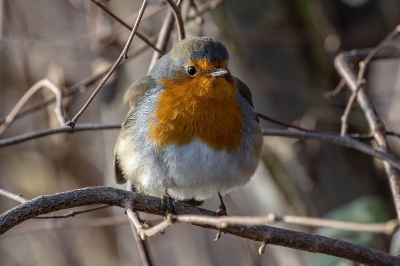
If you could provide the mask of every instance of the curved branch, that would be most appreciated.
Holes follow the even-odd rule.
[[[162,216],[164,215],[164,210],[158,208],[159,199],[141,194],[108,187],[89,187],[45,196],[41,196],[18,206],[4,213],[0,217],[0,234],[3,234],[13,227],[29,219],[39,215],[63,209],[86,205],[99,204],[106,204],[126,208],[127,203],[131,202],[135,210]],[[266,226],[248,226],[238,225],[226,228],[227,233],[252,240],[296,249],[310,252],[327,254],[351,260],[355,262],[370,265],[400,265],[400,259],[382,252],[352,244],[344,241],[332,239],[322,236],[288,230]],[[214,212],[209,210],[198,208],[191,206],[177,203],[176,209],[177,215],[186,214],[192,214],[210,216],[214,216]],[[214,226],[197,224],[198,226],[213,229],[218,229]]]
[[[63,116],[62,107],[62,94],[60,89],[53,83],[47,79],[42,79],[35,84],[25,93],[12,110],[0,126],[0,136],[4,132],[13,121],[27,101],[33,96],[36,92],[45,87],[51,90],[55,94],[56,100],[56,106],[54,111],[61,126],[65,126],[65,120]]]
[[[172,9],[177,22],[177,26],[179,35],[179,40],[185,39],[186,35],[185,34],[184,22],[182,16],[180,8],[173,0],[167,0],[168,4],[170,5]]]
[[[366,83],[359,84],[357,77],[358,73],[354,66],[356,63],[361,61],[371,55],[368,51],[362,50],[357,50],[350,52],[345,52],[338,55],[335,59],[335,66],[338,72],[346,82],[353,95],[357,95],[357,100],[365,116],[374,137],[381,151],[391,156],[392,153],[390,149],[388,141],[386,137],[386,130],[385,125],[381,118],[380,118],[376,109],[366,90]],[[399,168],[390,163],[389,161],[385,160],[384,165],[385,171],[388,178],[397,213],[397,218],[400,219],[400,175]],[[399,49],[388,46],[390,47],[383,47],[379,49],[376,55],[372,55],[378,58],[390,58],[399,57],[400,53]],[[395,30],[399,30],[398,26]]]

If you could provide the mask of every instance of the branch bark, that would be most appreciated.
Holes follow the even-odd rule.
[[[109,187],[90,187],[81,189],[37,197],[6,212],[0,216],[0,234],[3,234],[13,227],[29,219],[39,215],[63,209],[86,205],[99,204],[107,204],[113,206],[117,206],[125,209],[128,202],[132,203],[135,210],[162,216],[164,215],[164,211],[158,208],[159,202],[158,198],[148,196],[136,193]],[[355,262],[367,265],[400,265],[400,258],[389,255],[383,252],[363,247],[343,241],[332,239],[322,236],[265,226],[248,226],[239,225],[226,228],[227,233],[260,242],[316,253],[321,253],[351,260]],[[209,210],[198,208],[191,206],[177,203],[176,209],[177,215],[188,214],[214,216],[214,212]],[[202,227],[217,230],[215,226],[196,224]]]

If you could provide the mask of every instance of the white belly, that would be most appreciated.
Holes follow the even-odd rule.
[[[153,119],[154,107],[145,101],[156,102],[152,97],[157,97],[153,95],[142,102],[144,108],[137,108],[131,116],[133,130],[134,134],[129,135],[117,144],[117,155],[126,158],[119,161],[122,170],[126,178],[130,179],[140,192],[161,198],[166,188],[171,196],[177,199],[192,199],[203,200],[219,192],[224,194],[237,187],[243,186],[250,179],[257,167],[262,144],[262,135],[258,125],[254,118],[252,107],[241,97],[243,113],[246,122],[242,130],[243,138],[243,144],[237,151],[229,153],[223,150],[216,151],[196,139],[186,145],[177,146],[172,144],[159,149],[148,137],[149,133],[149,120]],[[120,134],[128,134],[124,129]]]

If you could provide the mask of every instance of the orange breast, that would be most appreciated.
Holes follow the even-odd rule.
[[[230,151],[238,149],[244,140],[241,131],[243,125],[241,109],[237,101],[237,96],[236,81],[229,82],[223,77],[209,77],[202,75],[197,75],[199,76],[183,78],[175,82],[165,79],[159,79],[158,82],[164,85],[165,89],[161,94],[158,99],[156,115],[157,121],[152,122],[150,126],[150,138],[157,143],[160,148],[172,143],[179,145],[187,144],[196,139],[202,140],[211,147],[217,150],[226,150]]]

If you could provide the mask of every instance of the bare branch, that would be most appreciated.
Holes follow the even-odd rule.
[[[5,190],[0,188],[0,195],[4,196],[11,199],[21,203],[25,203],[25,202],[29,201],[29,200],[25,198],[21,195],[18,195]]]
[[[168,41],[170,37],[170,35],[173,29],[173,25],[175,20],[172,9],[169,9],[167,13],[160,31],[156,46],[162,51],[165,52],[167,47]],[[161,57],[159,53],[154,52],[153,55],[151,62],[150,60],[149,70],[151,70],[158,59]]]
[[[169,214],[165,220],[157,225],[147,229],[140,221],[139,217],[138,217],[137,213],[132,210],[132,205],[131,203],[127,203],[127,209],[126,211],[129,218],[135,227],[137,231],[137,234],[142,238],[140,239],[145,240],[147,238],[162,232],[163,231],[168,227],[173,224],[174,220],[171,214]]]
[[[0,135],[4,132],[13,121],[22,108],[29,99],[39,90],[45,87],[51,90],[55,94],[56,98],[56,106],[54,111],[61,126],[65,126],[65,120],[63,116],[62,105],[62,94],[60,89],[48,79],[42,79],[32,86],[23,96],[18,102],[7,117],[5,119],[3,123],[0,127]]]
[[[114,188],[104,187],[90,187],[46,196],[41,196],[18,206],[6,212],[0,216],[0,234],[3,234],[11,228],[33,217],[62,209],[80,206],[96,204],[107,204],[113,206],[118,206],[125,209],[128,201],[133,203],[133,209],[161,216],[164,216],[164,211],[158,208],[159,199],[157,198]],[[227,233],[256,241],[317,253],[321,253],[348,259],[358,263],[370,265],[396,265],[400,264],[400,258],[394,257],[379,251],[363,247],[343,241],[331,239],[326,237],[266,226],[249,226],[239,225],[226,228]],[[214,211],[207,210],[183,204],[178,203],[176,207],[176,211],[178,215],[188,214],[191,215],[197,215],[214,216]],[[218,229],[213,226],[196,224],[199,226],[207,228]]]
[[[179,40],[185,39],[186,35],[185,34],[184,22],[182,16],[179,4],[177,4],[173,1],[175,0],[167,0],[168,3],[171,7],[173,11],[175,18],[177,22],[178,33],[179,35]]]
[[[339,83],[334,90],[327,92],[326,92],[322,95],[327,99],[329,99],[335,96],[343,89],[346,84],[345,80],[343,79],[341,79]]]
[[[96,89],[90,97],[86,103],[81,109],[75,116],[72,120],[67,122],[67,126],[71,127],[72,129],[75,125],[77,120],[87,108],[97,94],[103,86],[105,83],[115,70],[124,57],[126,59],[128,58],[127,54],[131,43],[135,34],[140,23],[140,21],[146,8],[148,1],[149,0],[144,0],[137,19],[135,24],[130,35],[126,44],[120,56],[119,56],[117,60],[107,74],[100,83]]]
[[[396,36],[400,33],[400,24],[377,46],[371,50],[365,59],[359,62],[359,70],[357,76],[356,89],[352,93],[347,105],[344,113],[341,118],[342,122],[341,133],[342,136],[347,134],[347,130],[348,126],[347,123],[351,108],[355,100],[356,100],[357,94],[362,85],[365,85],[366,82],[365,77],[365,72],[368,65],[374,56],[386,45]]]
[[[65,127],[54,129],[47,129],[29,133],[24,134],[0,140],[0,148],[35,139],[50,135],[62,133],[71,133],[83,131],[95,130],[118,129],[122,128],[120,124],[80,124],[73,128]]]
[[[351,138],[347,136],[338,136],[323,134],[315,132],[298,132],[286,130],[282,130],[268,129],[270,130],[263,129],[262,131],[264,136],[278,136],[297,139],[303,139],[318,140],[350,148],[354,149],[369,155],[380,159],[385,161],[396,169],[400,169],[400,161],[396,159],[393,155],[380,151],[374,149],[366,144]]]
[[[153,264],[152,259],[150,253],[150,251],[145,239],[143,239],[137,229],[136,223],[140,223],[140,219],[138,215],[138,212],[134,212],[133,214],[137,219],[137,221],[133,221],[132,219],[129,219],[131,228],[136,245],[138,249],[143,266],[152,266]],[[128,180],[126,185],[127,189],[125,190],[133,192],[134,191],[134,187],[131,182],[132,181]],[[128,219],[131,215],[128,211],[132,206],[131,202],[127,202],[125,211],[128,215]]]
[[[198,16],[200,16],[206,12],[210,10],[214,9],[224,2],[224,0],[209,0],[197,8],[197,12],[192,16],[188,17],[185,21],[189,21],[195,19],[197,19]]]
[[[234,216],[212,217],[189,215],[172,216],[171,221],[176,221],[200,224],[206,224],[215,226],[219,228],[226,228],[231,225],[248,225],[271,224],[278,222],[283,222],[289,224],[294,224],[313,227],[326,227],[340,229],[344,230],[364,232],[383,233],[390,235],[398,228],[398,222],[395,220],[391,220],[385,223],[380,223],[370,224],[349,222],[337,221],[325,219],[309,217],[292,216],[288,215],[283,216],[279,216],[273,213],[271,213],[265,216],[253,217]]]
[[[371,100],[365,91],[366,87],[365,83],[360,84],[356,74],[358,74],[354,66],[368,56],[371,53],[364,50],[359,51],[355,51],[339,54],[335,59],[335,66],[340,75],[345,79],[348,86],[353,93],[353,94],[357,95],[357,100],[365,116],[376,141],[379,146],[380,150],[389,156],[393,156],[386,137],[386,131],[384,123],[380,118]],[[399,168],[395,166],[385,159],[384,163],[384,167],[389,180],[391,191],[395,204],[398,218],[400,218],[400,175]],[[399,56],[399,51],[390,47],[384,47],[378,50],[376,57],[384,58],[397,57]]]
[[[121,19],[113,13],[106,7],[100,2],[96,0],[91,0],[92,2],[107,14],[114,19],[123,26],[131,31],[133,31],[133,28],[127,24]],[[163,52],[156,47],[153,43],[142,34],[138,31],[137,30],[136,35],[139,38],[156,51],[162,55],[165,53]]]

